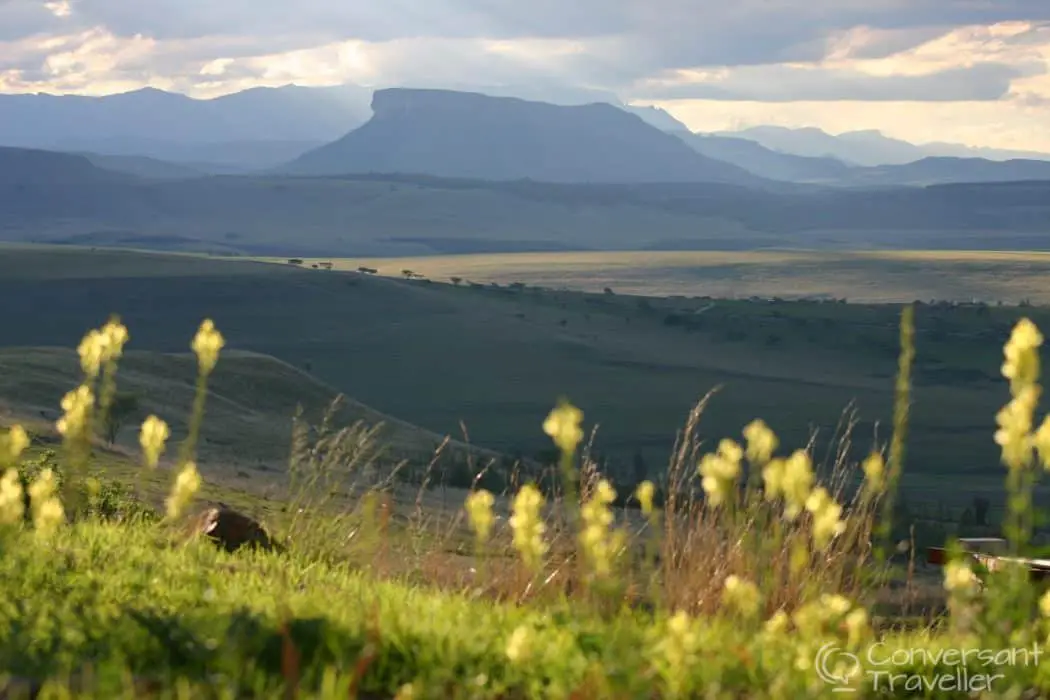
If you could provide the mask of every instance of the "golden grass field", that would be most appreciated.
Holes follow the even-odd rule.
[[[619,293],[658,296],[683,295],[739,298],[753,295],[788,298],[811,297],[845,298],[861,303],[894,303],[934,299],[1018,302],[1026,298],[1035,303],[1050,303],[1050,252],[943,251],[861,251],[839,252],[803,251],[678,251],[674,252],[583,252],[457,255],[410,258],[371,258],[331,259],[335,269],[377,268],[382,275],[399,276],[405,268],[440,282],[456,276],[479,283],[514,283],[597,292],[608,287]],[[321,261],[309,258],[307,265]]]

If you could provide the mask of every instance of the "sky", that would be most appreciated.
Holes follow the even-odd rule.
[[[660,106],[698,132],[762,125],[817,126],[833,133],[868,128],[915,142],[948,141],[992,147],[1050,151],[1050,0],[0,0],[0,92],[43,92],[101,95],[150,86],[207,98],[255,86],[357,84],[372,87],[517,86],[530,97],[613,94],[626,103]]]

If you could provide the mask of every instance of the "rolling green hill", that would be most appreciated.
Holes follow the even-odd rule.
[[[600,424],[595,448],[620,478],[630,478],[638,454],[649,469],[659,471],[692,404],[712,388],[721,386],[700,424],[705,441],[735,435],[756,416],[766,418],[789,446],[801,446],[818,430],[817,457],[823,458],[844,410],[852,401],[859,413],[852,449],[863,455],[877,437],[886,438],[897,353],[898,306],[802,302],[753,302],[687,298],[645,299],[630,296],[404,281],[343,272],[207,258],[68,248],[1,248],[0,261],[0,346],[74,346],[84,331],[118,312],[132,332],[131,349],[182,353],[202,317],[213,317],[234,350],[268,354],[303,370],[366,405],[437,434],[459,436],[465,423],[471,443],[512,455],[543,456],[550,447],[539,426],[557,397],[565,394],[585,410],[588,426]],[[917,313],[918,347],[909,467],[918,490],[963,499],[1002,480],[988,419],[1006,399],[999,373],[1002,344],[1014,320],[1023,313],[1050,328],[1045,309],[922,306]],[[956,475],[950,494],[943,493],[941,473]]]

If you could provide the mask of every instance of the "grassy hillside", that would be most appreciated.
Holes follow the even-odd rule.
[[[274,358],[245,351],[231,351],[225,356],[222,370],[215,375],[210,387],[209,421],[202,435],[202,464],[215,468],[224,478],[250,471],[253,478],[275,479],[285,472],[291,448],[293,418],[301,406],[304,421],[318,425],[339,393],[300,370]],[[138,406],[118,435],[118,446],[137,450],[138,424],[149,413],[165,417],[176,437],[183,438],[195,388],[195,362],[192,355],[131,351],[124,357],[118,377],[119,391],[135,395]],[[58,401],[75,382],[81,369],[75,351],[51,347],[0,347],[0,404],[11,417],[53,421],[59,418]],[[382,414],[351,399],[342,399],[332,421],[343,426],[359,422],[377,428],[373,443],[384,445],[388,462],[404,457],[427,460],[444,438]]]
[[[131,349],[182,353],[201,316],[212,316],[229,337],[232,349],[270,355],[303,370],[370,407],[441,435],[462,436],[461,424],[467,426],[470,442],[511,455],[542,456],[550,450],[541,432],[520,429],[539,425],[554,399],[566,394],[585,410],[588,426],[599,426],[595,448],[617,478],[631,481],[640,456],[646,470],[654,472],[666,464],[671,439],[698,398],[720,386],[700,426],[706,441],[733,435],[759,414],[790,441],[803,444],[817,431],[817,454],[824,459],[847,406],[857,410],[852,449],[863,454],[886,429],[892,398],[899,306],[807,302],[754,302],[695,298],[645,299],[630,296],[429,283],[240,261],[98,250],[7,248],[0,257],[0,346],[72,346],[87,328],[118,312],[132,330]],[[956,308],[925,306],[918,308],[914,435],[909,444],[909,492],[916,500],[950,502],[961,507],[998,484],[997,455],[988,419],[1003,402],[1003,389],[996,377],[1002,341],[1022,312],[1050,327],[1045,308]],[[941,474],[955,475],[948,489]]]
[[[1041,643],[1050,629],[1050,592],[1015,566],[984,568],[954,550],[944,572],[890,569],[871,553],[883,504],[893,491],[901,453],[865,460],[863,489],[854,496],[836,486],[853,465],[843,458],[834,474],[814,474],[811,454],[777,438],[761,421],[750,424],[742,441],[724,441],[713,454],[696,442],[695,423],[670,472],[696,484],[698,459],[704,498],[685,493],[654,503],[651,490],[636,492],[644,525],[611,509],[615,489],[578,450],[583,437],[578,410],[564,403],[549,414],[543,429],[559,448],[564,472],[581,475],[579,501],[523,485],[517,491],[509,520],[493,509],[493,494],[474,490],[464,504],[474,543],[415,519],[405,531],[392,530],[384,513],[390,494],[376,488],[347,501],[341,513],[314,511],[301,519],[285,547],[225,552],[192,528],[188,512],[200,489],[191,441],[179,460],[165,514],[127,516],[130,497],[116,503],[73,468],[96,411],[91,401],[66,406],[62,464],[35,464],[20,430],[0,431],[0,690],[5,697],[336,698],[747,698],[901,697],[1045,697],[1048,681]],[[1012,397],[1003,454],[1016,518],[1027,522],[1036,514],[1028,497],[1047,455],[1042,434],[1030,431],[1039,392],[1039,330],[1026,321],[1015,326],[1004,352]],[[199,373],[197,411],[214,402],[202,383],[228,356],[209,322],[193,342]],[[894,415],[894,442],[905,436],[913,345],[911,312],[901,318],[901,366]],[[121,356],[123,328],[106,328],[91,371],[92,352],[82,351],[81,395],[89,396],[98,371]],[[1011,551],[1031,552],[1024,528],[1009,531]],[[900,604],[889,613],[879,599],[893,581]],[[920,592],[931,585],[939,593],[936,610],[921,606]],[[741,473],[745,465],[765,488]],[[324,498],[325,483],[309,495]]]

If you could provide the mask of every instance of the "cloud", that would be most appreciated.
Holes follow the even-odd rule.
[[[925,39],[927,28],[1021,20],[1050,20],[1050,4],[1042,0],[736,0],[727,3],[710,0],[467,0],[296,0],[292,12],[286,0],[47,0],[0,0],[0,25],[21,36],[40,31],[49,19],[54,32],[74,24],[79,30],[101,26],[119,36],[147,35],[160,41],[198,39],[204,37],[247,37],[279,40],[293,50],[350,40],[377,42],[420,39],[551,39],[600,40],[608,61],[614,58],[625,72],[635,65],[642,75],[656,70],[707,65],[735,65],[814,60],[836,36],[860,26],[889,33],[880,41],[900,50]],[[64,7],[66,16],[57,18],[45,6]]]
[[[930,102],[998,100],[1009,93],[1012,80],[1026,74],[1021,68],[1000,64],[988,63],[962,68],[954,68],[922,75],[877,76],[854,70],[789,65],[742,67],[718,73],[710,72],[700,74],[700,79],[668,84],[643,85],[631,92],[640,99],[679,100],[692,99],[780,102],[807,101],[907,101]]]
[[[879,130],[887,135],[916,143],[949,142],[1009,149],[1050,152],[1050,132],[1046,128],[1050,115],[1048,107],[1021,104],[1011,101],[959,102],[862,102],[858,101],[769,103],[708,100],[646,102],[659,106],[698,131],[736,130],[761,125],[775,125],[793,128],[816,126],[832,133],[871,129]]]

